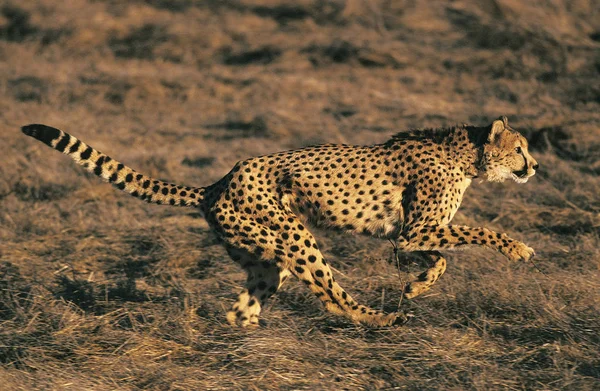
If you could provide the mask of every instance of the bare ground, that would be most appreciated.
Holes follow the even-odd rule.
[[[0,4],[0,128],[6,141],[0,144],[0,385],[3,390],[368,390],[372,389],[539,390],[598,390],[600,384],[600,3],[591,0],[523,2],[508,0],[466,1],[277,1],[113,0],[11,1]],[[52,150],[21,135],[19,126],[39,122],[63,128],[142,172],[183,184],[204,185],[216,181],[242,158],[321,142],[376,143],[406,128],[446,126],[461,122],[483,125],[502,114],[527,135],[542,169],[528,184],[473,184],[455,221],[504,231],[536,248],[539,273],[532,265],[511,264],[496,253],[476,249],[448,254],[449,270],[431,292],[404,306],[417,316],[406,328],[368,330],[324,313],[316,299],[301,285],[290,281],[263,312],[264,323],[258,330],[238,330],[226,325],[224,314],[243,284],[243,273],[228,257],[195,211],[147,205],[115,191]],[[400,284],[389,243],[319,231],[320,245],[338,273],[338,281],[364,303],[392,311],[399,300]],[[406,258],[411,271],[421,269]]]

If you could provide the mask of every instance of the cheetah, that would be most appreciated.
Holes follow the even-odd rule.
[[[232,325],[245,326],[257,325],[261,308],[291,274],[305,283],[329,312],[347,317],[353,322],[375,327],[405,324],[409,316],[402,311],[386,313],[357,303],[337,282],[307,224],[393,240],[401,251],[417,252],[430,260],[432,266],[407,285],[403,293],[410,300],[427,291],[446,270],[446,260],[439,251],[475,245],[497,250],[511,260],[529,261],[535,254],[533,249],[503,233],[498,233],[485,228],[474,228],[450,224],[473,178],[480,177],[492,182],[502,182],[508,178],[523,184],[538,170],[538,162],[528,153],[528,140],[509,126],[505,115],[490,125],[481,127],[466,125],[437,129],[412,130],[398,133],[382,144],[359,146],[326,144],[255,157],[239,162],[222,179],[207,187],[186,187],[157,180],[137,172],[61,130],[38,124],[23,126],[24,133],[71,157],[74,161],[119,189],[148,202],[198,208],[224,245],[229,256],[247,272],[247,282],[226,318]]]

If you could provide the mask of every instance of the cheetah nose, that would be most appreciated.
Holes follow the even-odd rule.
[[[537,163],[535,164],[531,167],[535,170],[537,170],[539,168],[539,164]]]

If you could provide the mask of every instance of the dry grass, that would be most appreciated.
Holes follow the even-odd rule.
[[[514,1],[288,1],[282,0],[238,1],[154,0],[136,1],[4,1],[0,13],[0,126],[6,142],[0,144],[0,379],[2,390],[251,390],[470,389],[592,390],[600,388],[600,32],[598,3],[590,0],[539,2],[534,6]],[[513,125],[527,133],[542,170],[526,186],[473,184],[455,221],[505,231],[536,248],[541,274],[529,265],[512,265],[497,254],[477,249],[449,254],[449,271],[428,295],[406,304],[417,317],[407,328],[370,331],[325,314],[307,289],[291,281],[264,312],[264,325],[256,330],[237,330],[226,326],[224,313],[245,279],[241,270],[228,259],[203,220],[191,210],[150,206],[118,193],[82,171],[65,158],[19,133],[21,124],[40,122],[63,128],[138,170],[172,181],[200,185],[218,180],[240,158],[321,142],[374,143],[408,127],[442,126],[460,122],[485,124],[503,113]],[[320,244],[338,272],[340,283],[369,305],[393,309],[399,297],[399,284],[388,243],[320,231]]]

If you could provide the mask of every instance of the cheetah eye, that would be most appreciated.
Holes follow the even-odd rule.
[[[519,146],[515,148],[515,150],[517,154],[521,154],[522,152],[522,148]]]

